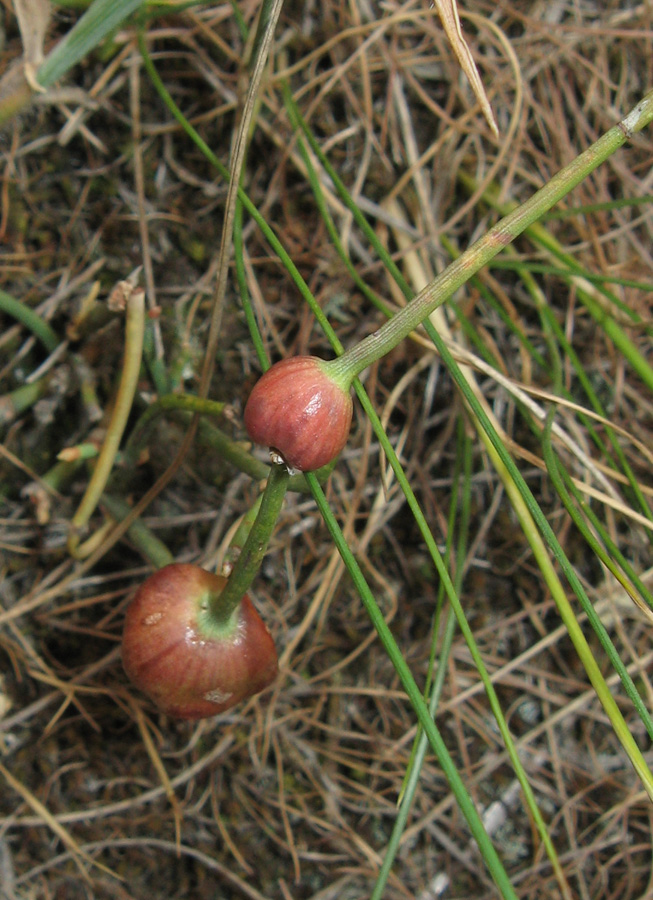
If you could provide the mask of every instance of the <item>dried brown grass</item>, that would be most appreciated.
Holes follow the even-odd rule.
[[[396,815],[396,804],[415,734],[414,718],[310,500],[291,494],[254,595],[281,650],[281,674],[275,689],[214,721],[191,725],[164,720],[129,689],[117,651],[123,608],[147,567],[127,540],[107,552],[91,571],[79,574],[65,555],[66,525],[86,481],[83,469],[57,491],[40,493],[40,514],[23,489],[49,469],[59,449],[92,437],[94,402],[105,408],[120,364],[121,331],[96,308],[63,360],[53,359],[47,393],[37,406],[5,424],[2,460],[0,635],[4,675],[0,746],[5,765],[22,790],[6,781],[0,794],[0,884],[7,898],[133,897],[362,898],[369,895]],[[434,15],[417,3],[373,5],[362,2],[288,5],[249,157],[247,188],[349,344],[378,324],[337,258],[310,198],[277,88],[284,77],[341,175],[401,260],[396,220],[382,210],[396,197],[424,266],[438,267],[441,234],[464,244],[484,225],[476,202],[463,196],[455,176],[462,167],[483,182],[498,178],[505,198],[522,199],[608,127],[653,83],[651,11],[647,5],[467,4],[465,26],[505,144],[493,144]],[[37,307],[62,331],[97,288],[102,293],[144,261],[149,299],[163,310],[160,335],[167,362],[185,363],[191,390],[201,366],[206,304],[217,252],[225,187],[164,110],[145,78],[129,80],[139,57],[128,32],[111,61],[91,60],[75,73],[75,92],[24,115],[3,137],[0,203],[1,287]],[[580,898],[642,898],[652,892],[651,810],[557,621],[528,549],[478,451],[465,604],[574,893]],[[329,485],[329,497],[415,673],[425,676],[436,586],[413,524],[394,485],[382,485],[378,450],[363,419]],[[527,818],[466,645],[456,640],[438,720],[477,805],[495,813],[491,830],[521,898],[557,897],[558,887]],[[368,373],[366,385],[387,423],[438,540],[445,542],[459,404],[436,358],[408,342]],[[244,50],[227,4],[163,17],[150,27],[149,39],[157,67],[174,97],[217,155],[228,159]],[[431,900],[447,879],[445,897],[495,897],[438,765],[428,758],[386,897]],[[150,508],[145,520],[180,560],[214,560],[229,528],[256,496],[256,487],[200,450],[192,451],[178,477]],[[616,605],[609,619],[613,639],[650,700],[651,632],[633,608],[622,602],[580,540],[539,468],[539,451],[505,397],[490,384],[487,394],[505,408],[515,445],[530,453],[529,481],[597,603]],[[564,219],[550,227],[587,270],[633,280],[650,276],[650,215],[646,207]],[[540,283],[592,377],[614,379],[614,421],[648,445],[651,432],[651,399],[559,281],[544,274]],[[329,350],[265,242],[249,228],[245,261],[252,294],[274,355]],[[651,136],[645,134],[575,191],[574,205],[650,192]],[[234,405],[233,433],[241,437],[238,410],[257,369],[234,293],[222,339],[214,395]],[[472,293],[462,302],[517,384],[545,388],[493,310]],[[163,469],[182,438],[183,424],[162,424],[137,477],[124,473],[126,492],[139,497]],[[6,321],[0,347],[5,392],[43,358],[22,330]],[[366,280],[386,297],[392,289],[335,198],[331,204],[344,240]],[[487,281],[537,346],[538,324],[508,273],[495,272]],[[640,573],[650,567],[650,545],[641,527],[615,511],[609,523]],[[623,301],[650,319],[648,295],[624,286]],[[112,877],[84,864],[85,854],[113,870]],[[241,12],[249,22],[258,4],[245,3]],[[631,458],[644,484],[650,474]]]

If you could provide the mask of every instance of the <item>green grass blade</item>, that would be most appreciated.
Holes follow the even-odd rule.
[[[501,464],[517,487],[529,513],[533,518],[583,606],[591,604],[572,566],[564,553],[538,504],[491,423],[479,405],[460,370],[434,328],[429,322],[423,322],[425,329],[465,397],[497,452]],[[297,111],[297,120],[303,132],[335,186],[341,198],[352,212],[357,222],[364,232],[408,300],[412,297],[412,291],[392,260],[388,260],[388,255],[369,224],[349,195],[347,189],[329,163]],[[649,733],[653,738],[653,721],[629,674],[624,667],[614,646],[600,623],[596,622],[597,634],[619,674],[627,694],[635,706]],[[561,600],[568,603],[562,591]],[[593,659],[591,667],[594,673],[595,663]],[[366,413],[370,416],[370,412],[366,407]],[[639,762],[637,767],[642,768]]]
[[[561,615],[588,675],[608,713],[614,728],[646,787],[653,794],[653,777],[630,733],[589,648],[541,540],[541,534],[581,604],[620,677],[625,690],[639,714],[649,734],[653,739],[653,721],[638,691],[605,630],[595,614],[591,603],[572,565],[567,558],[547,520],[489,418],[474,395],[446,346],[438,335],[434,334],[437,348],[463,395],[479,425],[477,429],[503,480],[538,563],[553,595]]]
[[[397,815],[370,900],[381,900],[392,866],[397,854],[413,803],[429,744],[423,729],[419,727],[412,749],[399,798]],[[424,695],[428,702],[429,714],[435,720],[445,678],[447,665],[455,633],[456,621],[450,607],[445,609],[445,590],[440,582],[432,631],[432,644]],[[469,500],[471,457],[464,429],[458,428],[458,444],[460,451],[456,457],[449,511],[445,563],[449,567],[451,562],[452,548],[458,515],[459,495],[463,459],[465,466],[465,500]],[[459,532],[461,537],[457,549],[457,560],[464,559],[467,540],[467,529],[463,526]],[[454,583],[456,590],[460,591],[462,584],[462,567],[457,565]],[[442,641],[436,667],[438,637],[442,630]],[[441,630],[440,621],[446,611],[446,619]],[[463,520],[469,507],[468,501],[464,506]],[[435,669],[435,675],[431,685],[431,677]]]
[[[317,504],[331,536],[345,563],[372,623],[397,673],[421,725],[448,781],[486,864],[503,898],[518,899],[503,865],[489,837],[441,736],[429,712],[427,705],[370,589],[360,568],[330,508],[323,491],[312,474],[307,477]]]
[[[48,55],[37,71],[37,82],[46,88],[50,87],[86,56],[116,28],[144,4],[143,0],[95,0],[65,36]]]
[[[544,433],[542,443],[544,458],[552,483],[562,502],[593,553],[606,567],[619,582],[633,600],[637,603],[647,604],[653,611],[653,597],[618,548],[610,538],[608,532],[586,503],[581,504],[585,514],[590,520],[594,529],[600,534],[603,545],[596,538],[588,526],[585,518],[573,503],[582,503],[582,496],[576,488],[554,451],[552,439],[552,427],[555,409],[551,407]]]

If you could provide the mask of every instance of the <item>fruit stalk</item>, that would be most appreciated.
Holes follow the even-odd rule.
[[[266,688],[276,677],[278,665],[273,639],[246,592],[258,572],[282,505],[289,478],[287,466],[273,462],[257,513],[229,579],[190,564],[170,564],[157,571],[142,584],[127,610],[122,641],[123,666],[131,681],[151,698],[161,710],[176,718],[195,719],[216,715]]]
[[[395,347],[507,245],[540,218],[635,134],[653,120],[653,90],[622,120],[554,176],[550,181],[516,209],[503,218],[455,260],[405,306],[375,332],[337,358],[326,364],[329,375],[342,383],[350,384],[357,375]]]
[[[535,222],[629,139],[653,120],[653,90],[621,121],[565,167],[529,199],[507,215],[455,260],[404,307],[376,331],[335,359],[328,361],[309,356],[292,357],[275,364],[263,375],[250,394],[244,413],[245,427],[252,441],[276,449],[289,466],[309,473],[336,459],[346,443],[352,416],[350,389],[355,378],[366,368],[391,351],[508,244]]]
[[[229,621],[255,578],[266,552],[270,537],[275,526],[285,495],[289,478],[289,472],[286,465],[273,462],[258,513],[243,547],[230,574],[228,582],[221,592],[211,597],[209,603],[209,617],[216,626],[221,627]]]

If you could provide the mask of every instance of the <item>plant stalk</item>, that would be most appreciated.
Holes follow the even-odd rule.
[[[272,463],[258,513],[226,585],[220,594],[210,600],[210,618],[217,624],[226,624],[238,607],[257,574],[266,552],[269,541],[283,503],[290,474],[285,464]]]
[[[405,306],[375,332],[337,358],[328,362],[329,374],[340,382],[351,383],[359,373],[393,349],[497,254],[550,209],[632,137],[653,120],[653,92],[651,90],[629,114],[559,172],[530,198],[503,218],[455,260]]]
[[[135,289],[127,302],[125,333],[125,348],[122,374],[114,406],[101,451],[86,490],[77,510],[71,521],[71,529],[68,541],[68,549],[72,556],[78,556],[80,532],[88,522],[96,507],[109,478],[131,409],[140,371],[145,323],[144,304],[144,290]]]

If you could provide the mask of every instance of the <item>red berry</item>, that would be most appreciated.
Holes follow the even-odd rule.
[[[247,433],[252,441],[277,451],[289,467],[306,472],[318,469],[337,457],[347,441],[351,424],[353,407],[350,394],[328,374],[326,363],[315,356],[286,358],[272,366],[255,385],[245,407],[244,420]]]
[[[246,594],[228,624],[215,624],[209,609],[209,600],[221,592],[226,582],[225,578],[189,564],[170,564],[158,570],[142,584],[127,609],[122,640],[123,666],[131,681],[154,701],[165,713],[177,718],[197,719],[216,715],[264,689],[275,679],[278,670],[277,655],[271,634]]]

